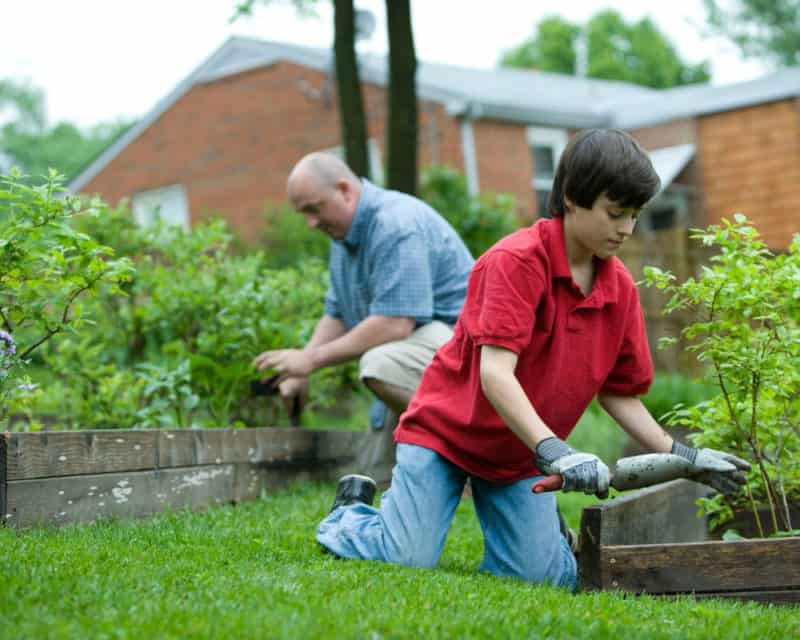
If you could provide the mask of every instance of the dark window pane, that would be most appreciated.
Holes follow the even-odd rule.
[[[549,198],[550,190],[536,190],[536,197],[538,208],[538,214],[540,218],[552,218],[551,214],[548,209],[548,202]]]
[[[676,211],[675,207],[666,207],[651,210],[647,212],[648,220],[650,229],[655,230],[660,230],[672,228],[675,225]]]
[[[533,146],[535,174],[537,178],[553,179],[555,171],[555,160],[552,147],[546,146]]]

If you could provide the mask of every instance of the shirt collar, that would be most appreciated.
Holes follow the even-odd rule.
[[[580,306],[594,307],[601,308],[604,304],[617,302],[618,296],[618,285],[615,273],[615,263],[618,258],[610,257],[605,259],[594,258],[597,267],[594,283],[591,291]],[[548,251],[550,258],[553,278],[564,278],[572,280],[572,274],[570,269],[566,252],[566,246],[564,234],[564,217],[557,217],[552,219],[551,232],[549,236],[549,244]]]
[[[368,228],[368,224],[373,214],[378,207],[379,193],[379,189],[372,185],[367,179],[361,178],[361,190],[358,205],[348,232],[342,242],[350,252],[355,251],[364,239]]]

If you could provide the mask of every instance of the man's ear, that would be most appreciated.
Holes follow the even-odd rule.
[[[347,204],[350,205],[356,200],[357,196],[356,191],[352,182],[346,179],[341,179],[336,182],[336,188],[341,194]]]

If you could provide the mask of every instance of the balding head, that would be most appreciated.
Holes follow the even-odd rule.
[[[316,152],[303,157],[292,170],[287,181],[287,191],[289,199],[296,210],[305,215],[308,225],[313,228],[317,228],[335,239],[344,239],[356,210],[361,190],[361,184],[358,178],[346,164],[333,155]]]
[[[288,177],[288,186],[290,191],[293,182],[306,179],[311,179],[319,186],[325,188],[335,188],[337,181],[344,180],[357,183],[358,178],[347,165],[338,158],[330,154],[316,152],[304,156],[295,166]]]

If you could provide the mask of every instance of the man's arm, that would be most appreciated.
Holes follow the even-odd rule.
[[[373,347],[388,342],[405,338],[414,330],[415,322],[414,318],[379,316],[370,316],[348,331],[344,331],[344,325],[338,320],[325,315],[319,322],[309,343],[302,349],[287,349],[267,351],[259,355],[253,362],[260,371],[271,369],[276,370],[281,381],[294,377],[306,377],[319,369],[355,359]]]

